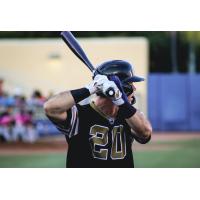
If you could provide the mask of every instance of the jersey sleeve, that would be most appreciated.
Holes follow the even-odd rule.
[[[69,138],[71,138],[73,136],[78,134],[79,124],[78,110],[77,106],[73,106],[70,110],[67,111],[67,119],[63,121],[59,121],[52,118],[48,116],[48,117],[53,124],[55,125],[57,129]]]

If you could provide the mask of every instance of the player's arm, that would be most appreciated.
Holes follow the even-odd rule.
[[[57,95],[54,96],[47,101],[44,105],[44,109],[47,116],[54,119],[55,120],[59,121],[63,121],[67,119],[67,111],[73,107],[76,103],[78,103],[91,95],[95,93],[105,80],[108,80],[106,76],[102,75],[97,75],[92,82],[83,88],[78,89],[69,91],[62,92]]]
[[[69,110],[74,104],[75,106],[75,102],[73,97],[71,91],[64,91],[66,92],[62,92],[52,97],[47,101],[45,102],[44,107],[45,112],[47,116],[54,119],[59,121],[63,121],[67,119],[67,110]]]
[[[121,115],[126,121],[130,127],[133,131],[134,137],[138,142],[143,143],[143,144],[148,142],[151,139],[152,129],[150,122],[146,119],[143,113],[142,113],[131,105],[124,91],[123,90],[121,83],[118,77],[114,76],[111,78],[114,83],[115,83],[116,87],[115,89],[117,94],[118,93],[119,93],[118,96],[113,99],[113,103],[119,106],[119,115]]]
[[[126,121],[133,131],[132,130],[132,135],[133,133],[135,139],[139,142],[144,144],[148,142],[151,138],[152,131],[152,127],[150,123],[146,118],[143,113],[138,110],[130,117],[131,118],[126,119]]]

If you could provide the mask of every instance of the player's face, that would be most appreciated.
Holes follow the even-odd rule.
[[[134,84],[132,82],[133,94],[136,90],[136,88]]]
[[[130,102],[135,103],[135,94],[136,88],[134,84],[132,82],[131,84],[133,92],[128,96],[129,103]]]

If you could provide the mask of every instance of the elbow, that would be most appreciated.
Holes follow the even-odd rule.
[[[151,140],[152,132],[153,131],[151,126],[150,125],[147,127],[145,127],[145,129],[143,133],[144,137],[142,144],[146,144],[147,143]]]
[[[51,107],[48,101],[44,103],[43,108],[46,115],[49,115],[51,112]]]
[[[140,137],[136,139],[140,144],[144,144],[148,143],[151,139],[152,133],[152,127],[150,126],[146,126],[142,131],[141,129],[139,136],[140,134]]]
[[[150,125],[146,127],[145,130],[145,134],[144,132],[145,137],[151,137],[152,133],[152,131],[153,131],[151,126]]]

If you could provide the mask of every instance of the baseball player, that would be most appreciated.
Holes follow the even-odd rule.
[[[61,131],[65,134],[68,144],[67,167],[104,167],[106,168],[111,167],[113,168],[118,167],[122,168],[134,167],[132,151],[132,143],[134,139],[143,144],[147,143],[151,139],[152,128],[149,122],[142,113],[133,106],[135,100],[134,93],[136,89],[133,83],[143,81],[144,79],[134,75],[132,67],[128,62],[119,60],[113,60],[102,64],[95,70],[93,81],[84,88],[63,92],[49,99],[44,105],[44,107],[46,114],[49,118],[57,127]],[[87,105],[79,105],[80,102],[93,94],[93,97]],[[107,92],[109,88],[113,88],[115,93],[114,97],[107,97]]]

